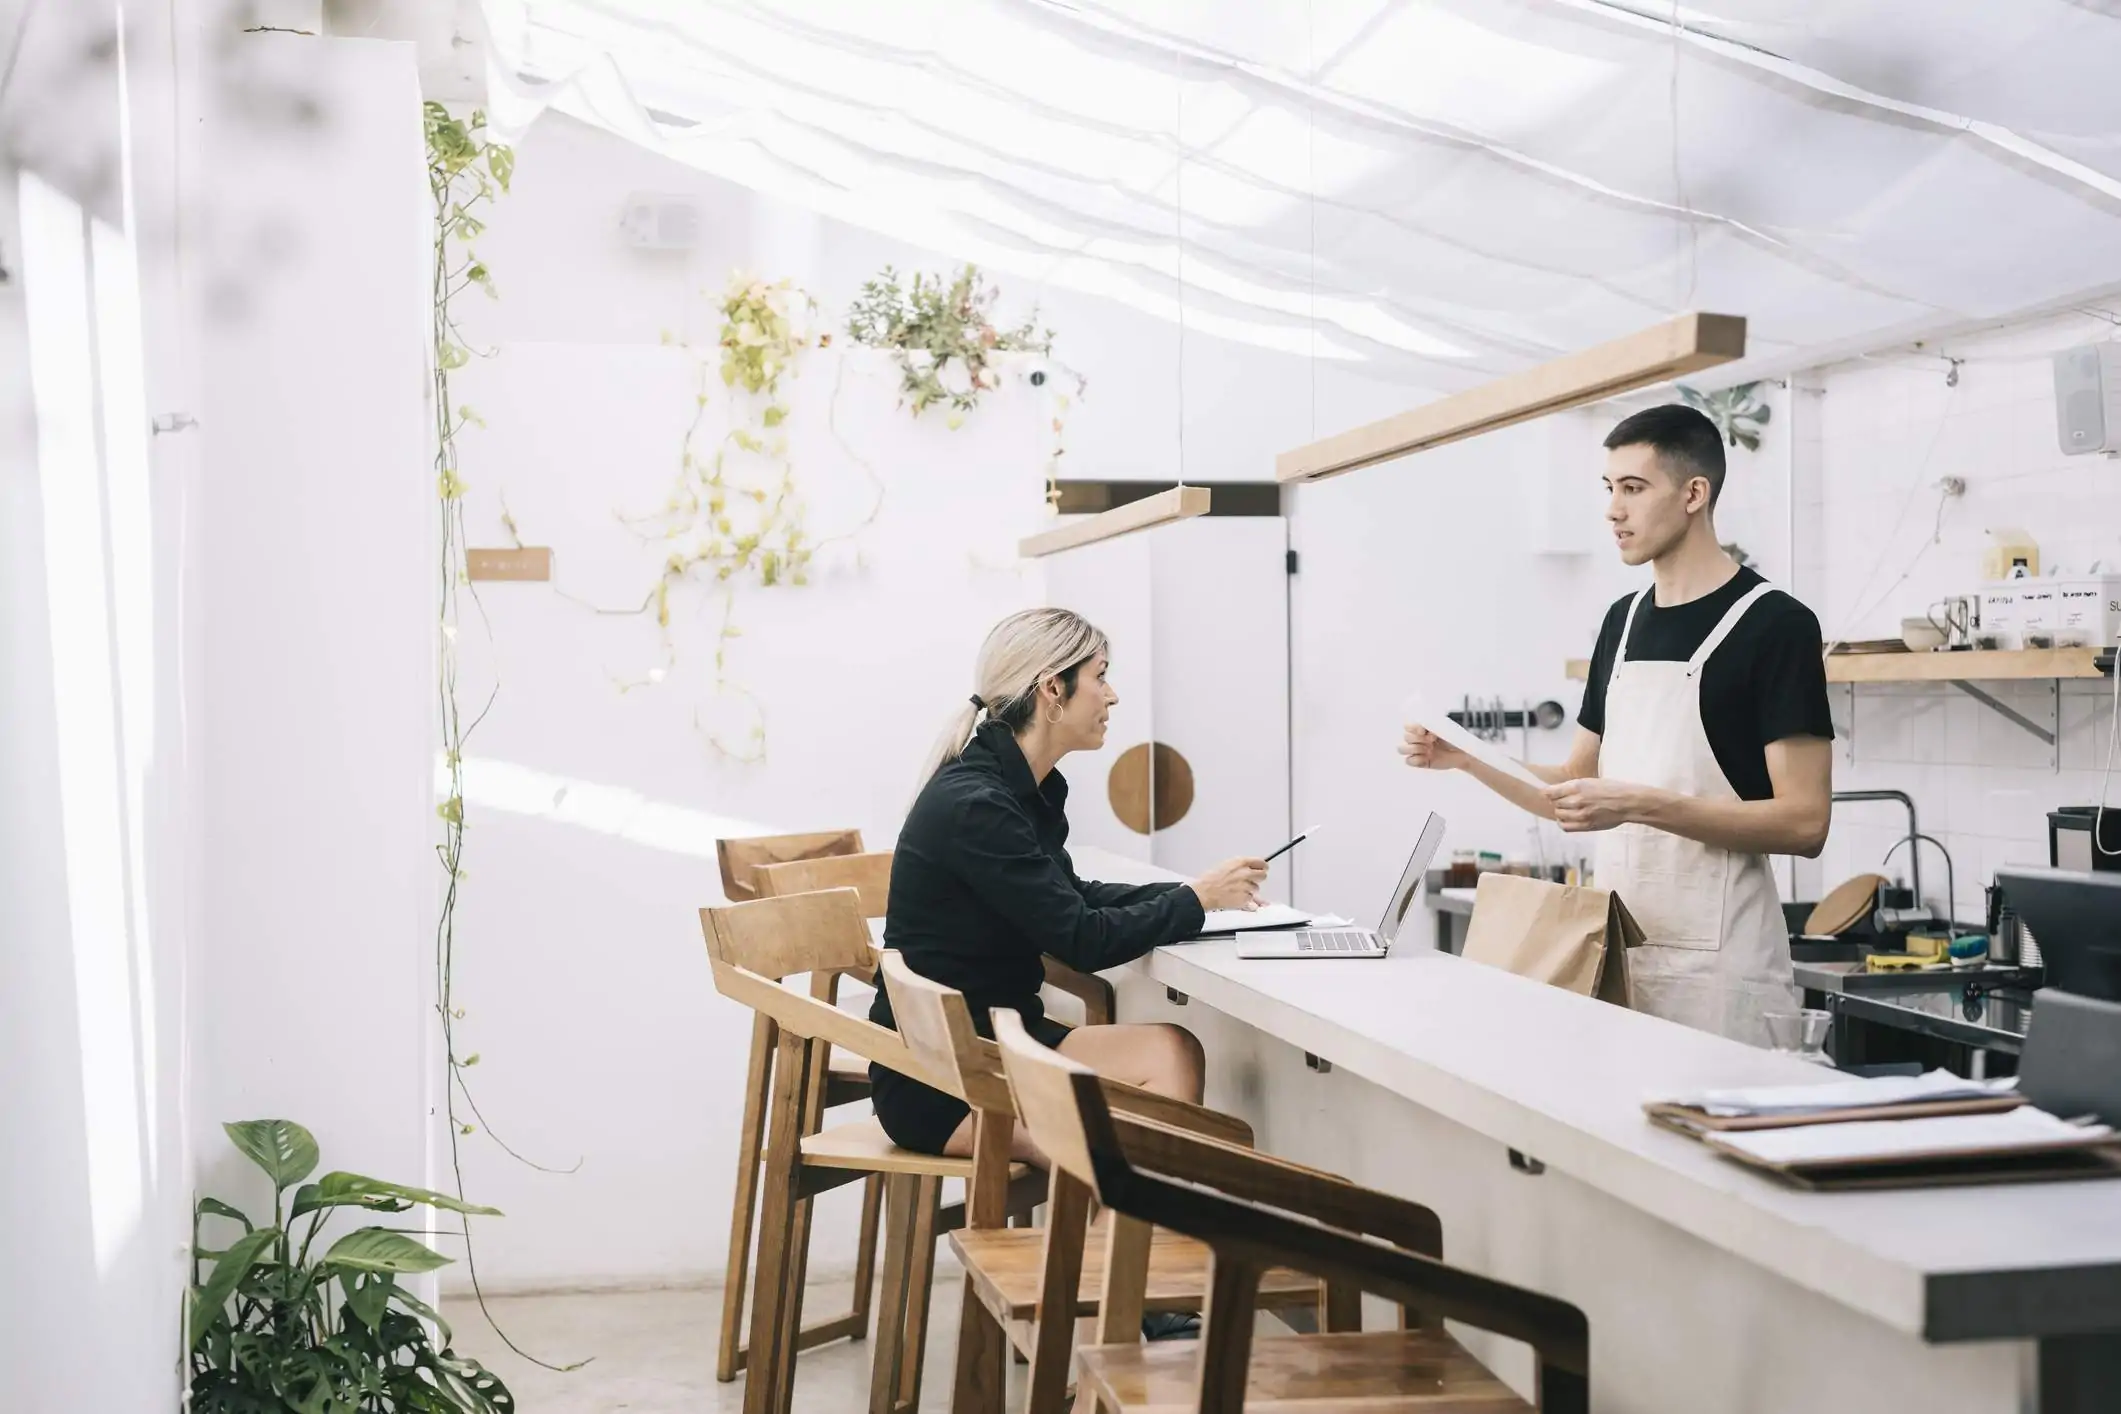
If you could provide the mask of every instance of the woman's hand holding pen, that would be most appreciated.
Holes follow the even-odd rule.
[[[1219,864],[1190,883],[1205,911],[1228,910],[1252,910],[1258,907],[1258,889],[1267,877],[1267,862],[1254,858],[1237,858]]]

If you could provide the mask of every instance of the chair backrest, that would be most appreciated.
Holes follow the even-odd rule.
[[[1032,1039],[1014,1010],[998,1009],[992,1013],[995,1036],[1018,1116],[1035,1144],[1057,1168],[1065,1171],[1101,1196],[1093,1154],[1101,1146],[1093,1139],[1092,1126],[1101,1120],[1103,1147],[1118,1151],[1095,1072]]]
[[[868,926],[861,912],[859,895],[852,888],[768,898],[717,908],[703,908],[700,915],[714,961],[729,964],[776,981],[797,973],[842,972],[870,967],[874,958]]]
[[[757,866],[751,873],[759,897],[779,897],[838,888],[853,888],[859,894],[862,913],[869,918],[881,918],[887,913],[892,859],[892,852],[841,854]]]
[[[716,840],[716,848],[724,896],[733,903],[747,901],[761,896],[754,872],[761,866],[826,857],[861,854],[864,847],[859,830],[837,830],[822,832]]]
[[[989,1044],[978,1036],[968,1003],[960,991],[915,974],[898,951],[887,949],[880,954],[880,969],[899,1032],[909,1048],[932,1068],[957,1078],[957,1094],[976,1110],[1014,1113],[1009,1089]]]
[[[717,990],[775,1022],[785,1033],[842,1047],[931,1085],[947,1088],[955,1079],[914,1055],[898,1033],[832,1006],[832,986],[842,974],[866,975],[874,964],[874,948],[854,889],[837,889],[700,909],[700,920],[709,950]],[[811,975],[810,995],[780,984],[782,979],[803,972]]]
[[[1173,1133],[1168,1144],[1156,1143],[1156,1128],[1134,1127],[1123,1141],[1094,1072],[1033,1041],[1012,1012],[995,1012],[996,1037],[1020,1117],[1034,1142],[1064,1171],[1087,1185],[1112,1211],[1203,1240],[1224,1261],[1246,1269],[1255,1288],[1259,1268],[1275,1263],[1387,1297],[1434,1318],[1458,1320],[1531,1344],[1538,1356],[1539,1408],[1561,1414],[1588,1414],[1588,1326],[1577,1308],[1537,1292],[1455,1268],[1390,1232],[1414,1217],[1413,1229],[1426,1235],[1430,1215],[1416,1205],[1332,1176],[1312,1173],[1242,1149]],[[1236,1318],[1219,1318],[1212,1300],[1203,1351],[1201,1408],[1241,1393],[1248,1357],[1252,1302],[1240,1298]],[[1225,1342],[1235,1358],[1223,1359],[1216,1346]],[[1366,1220],[1356,1209],[1375,1209]]]

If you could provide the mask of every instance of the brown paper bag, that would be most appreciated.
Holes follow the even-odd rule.
[[[1561,885],[1520,876],[1486,872],[1480,879],[1462,954],[1466,958],[1622,1006],[1631,1006],[1626,949],[1642,944],[1645,936],[1617,896],[1594,888]]]

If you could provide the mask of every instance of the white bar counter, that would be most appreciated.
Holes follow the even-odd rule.
[[[1920,1408],[1927,1414],[2021,1410],[2121,1410],[2121,1390],[2102,1387],[2121,1360],[2121,1180],[1827,1194],[1792,1189],[1647,1122],[1643,1098],[1706,1085],[1798,1083],[1826,1078],[1816,1067],[1438,953],[1414,926],[1385,960],[1241,961],[1229,941],[1172,946],[1112,972],[1123,1021],[1172,1020],[1197,1032],[1208,1050],[1210,1103],[1251,1120],[1262,1147],[1428,1203],[1443,1216],[1447,1258],[1578,1303],[1591,1322],[1596,1409],[1746,1412]],[[1172,875],[1100,850],[1074,852],[1082,877],[1140,883]],[[2103,1379],[2089,1404],[2066,1395],[2062,1384],[2094,1371]],[[1486,1348],[1507,1376],[1521,1354],[1497,1341]]]

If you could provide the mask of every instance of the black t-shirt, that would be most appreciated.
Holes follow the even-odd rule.
[[[1776,589],[1755,602],[1705,663],[1699,699],[1705,734],[1725,777],[1743,800],[1765,800],[1774,796],[1764,753],[1768,744],[1801,735],[1831,739],[1834,731],[1826,690],[1821,629],[1814,614],[1793,596]],[[1743,567],[1727,584],[1693,601],[1660,609],[1652,593],[1636,614],[1627,654],[1628,660],[1685,661],[1692,657],[1736,602],[1764,581],[1761,574]],[[1632,595],[1615,602],[1606,616],[1594,651],[1578,721],[1587,730],[1604,735],[1606,691]]]

